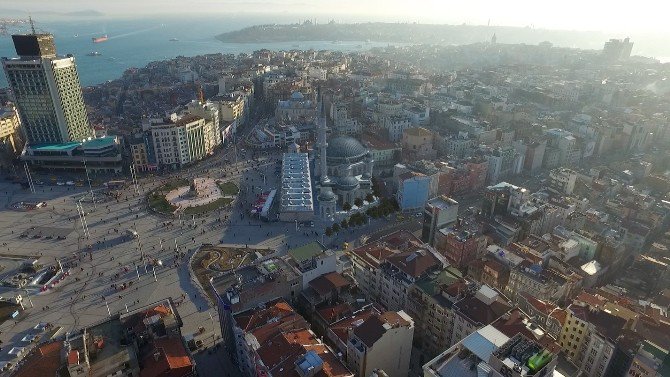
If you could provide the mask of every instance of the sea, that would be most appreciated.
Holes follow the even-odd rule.
[[[90,86],[119,78],[126,69],[133,67],[140,68],[153,61],[170,59],[179,56],[192,56],[214,53],[235,53],[250,52],[264,48],[273,50],[306,49],[326,49],[344,51],[358,51],[380,46],[386,46],[393,43],[373,42],[324,41],[272,43],[224,43],[214,38],[218,34],[258,24],[281,24],[301,22],[299,16],[283,14],[262,15],[223,15],[213,16],[195,15],[125,18],[110,18],[104,16],[86,19],[73,17],[66,20],[60,19],[47,20],[37,19],[36,28],[38,32],[48,32],[54,35],[58,54],[71,54],[75,56],[82,86]],[[639,38],[635,40],[634,53],[646,56],[670,56],[667,47],[667,38]],[[0,57],[12,57],[16,55],[10,36],[0,36]],[[26,24],[16,28],[9,28],[9,33],[26,33],[30,31]],[[108,41],[94,44],[91,38],[108,35]],[[585,42],[584,46],[568,46],[598,48],[600,41]],[[0,88],[8,86],[4,75],[0,73]],[[100,56],[87,56],[96,51]],[[670,58],[658,58],[666,63]]]
[[[258,24],[293,22],[300,21],[295,19],[284,19],[275,17],[271,20],[257,17],[202,17],[182,17],[141,18],[133,19],[76,19],[65,21],[51,21],[37,22],[37,32],[48,32],[54,35],[58,55],[72,54],[76,59],[80,79],[82,86],[90,86],[119,78],[126,69],[133,67],[142,67],[153,61],[170,59],[179,56],[194,56],[214,53],[235,54],[254,51],[265,48],[273,50],[307,49],[326,49],[344,51],[358,51],[379,46],[386,46],[390,43],[370,42],[326,41],[271,43],[224,43],[214,38],[218,34]],[[16,53],[10,36],[0,36],[0,57],[15,57]],[[13,33],[29,33],[28,25],[9,30]],[[101,43],[93,43],[92,38],[108,34],[108,40]],[[4,74],[0,74],[0,87],[6,87],[7,83]],[[93,52],[98,52],[100,56],[87,56]]]

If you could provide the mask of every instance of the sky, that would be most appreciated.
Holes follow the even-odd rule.
[[[670,2],[663,0],[638,0],[631,2],[603,0],[387,0],[171,0],[0,0],[0,8],[30,11],[44,10],[65,12],[81,10],[93,10],[101,12],[108,16],[136,16],[145,14],[222,13],[275,13],[285,15],[293,14],[313,17],[320,21],[332,19],[343,21],[357,20],[460,24],[488,24],[499,26],[515,26],[551,29],[598,31],[624,33],[639,33],[670,34],[670,23],[667,19],[670,9]]]

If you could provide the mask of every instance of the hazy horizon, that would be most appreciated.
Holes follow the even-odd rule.
[[[6,0],[0,0],[0,8],[45,16],[43,12],[64,13],[82,11],[94,11],[103,13],[105,17],[140,17],[150,15],[174,15],[201,13],[209,15],[258,14],[266,16],[275,15],[284,19],[293,15],[299,18],[313,18],[320,22],[326,22],[332,19],[341,22],[383,21],[394,22],[413,22],[447,24],[460,24],[525,27],[562,30],[597,31],[622,35],[646,33],[670,35],[670,26],[665,19],[669,6],[650,0],[638,0],[633,7],[613,7],[611,2],[566,0],[548,5],[529,0],[512,0],[505,2],[481,0],[472,0],[467,3],[435,0],[418,0],[411,2],[400,0],[342,0],[336,3],[323,0],[258,0],[254,1],[234,0],[170,0],[166,1],[154,0],[133,1],[129,0],[104,1],[76,0],[59,1],[47,0],[22,0],[19,4]]]

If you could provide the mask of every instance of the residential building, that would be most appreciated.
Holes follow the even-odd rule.
[[[615,341],[626,324],[626,320],[607,311],[589,307],[580,303],[573,303],[567,307],[568,316],[560,336],[559,342],[566,356],[587,376],[604,376],[615,350]]]
[[[390,310],[400,310],[405,308],[407,298],[408,288],[418,279],[436,270],[440,270],[445,263],[437,255],[436,251],[411,233],[405,230],[401,230],[390,234],[374,242],[366,244],[354,249],[348,253],[353,263],[353,276],[362,292],[369,298]]]
[[[387,129],[388,133],[389,140],[392,142],[400,142],[404,131],[412,127],[412,124],[410,119],[404,116],[385,116],[380,119],[380,123],[383,128]]]
[[[307,289],[309,283],[313,280],[323,275],[336,271],[336,256],[335,252],[325,247],[317,241],[315,241],[298,247],[288,250],[287,255],[288,257],[287,262],[294,267],[302,278],[302,289]]]
[[[415,320],[414,344],[421,349],[421,354],[425,357],[432,358],[450,346],[454,318],[452,308],[454,303],[460,300],[470,293],[471,289],[459,270],[453,267],[449,267],[441,271],[434,271],[417,281],[410,289],[407,301],[406,311]]]
[[[513,377],[534,376],[549,376],[553,375],[558,362],[558,356],[556,352],[531,338],[521,334],[516,334],[511,338],[491,325],[488,325],[474,332],[434,358],[423,366],[424,377],[446,377],[509,376]]]
[[[302,277],[284,260],[280,258],[270,258],[226,272],[211,281],[217,307],[223,340],[227,347],[234,348],[235,336],[233,329],[233,315],[254,308],[268,301],[278,298],[283,298],[290,302],[297,299],[302,289]]]
[[[238,366],[243,376],[274,376],[278,377],[289,376],[303,377],[312,376],[337,377],[353,377],[352,373],[344,366],[328,346],[322,343],[310,329],[309,323],[293,310],[289,303],[280,298],[266,302],[256,308],[237,313],[233,316],[232,331],[235,335],[235,342],[232,348]]]
[[[422,241],[434,246],[435,246],[435,236],[438,231],[449,225],[456,223],[458,215],[458,202],[451,198],[443,195],[432,199],[426,202],[423,213]]]
[[[106,377],[112,375],[139,377],[168,376],[175,377],[196,377],[195,363],[186,346],[181,334],[182,320],[171,300],[167,299],[112,317],[80,330],[70,332],[63,338],[38,345],[25,357],[24,362],[18,365],[12,377],[55,376],[64,373],[70,376]]]
[[[434,147],[434,133],[425,128],[419,127],[405,129],[402,133],[402,143],[403,159],[406,161],[413,161],[426,159],[431,160],[437,158],[437,151]]]
[[[430,197],[431,177],[427,176],[424,174],[412,171],[408,171],[396,176],[397,186],[396,199],[402,211],[410,211],[419,210],[424,207],[425,204]]]
[[[535,297],[540,297],[555,302],[566,300],[569,292],[569,285],[565,276],[555,269],[543,267],[541,263],[534,263],[526,259],[510,271],[509,283],[504,291],[512,301],[517,302],[519,296],[523,291]]]
[[[572,195],[574,190],[577,177],[577,173],[571,169],[563,168],[556,169],[552,169],[550,172],[548,182],[550,187],[563,194],[568,195]]]
[[[309,99],[305,99],[304,95],[298,91],[294,91],[288,100],[279,100],[275,110],[275,118],[278,120],[291,122],[294,121],[314,121],[318,114],[317,103]]]
[[[452,345],[481,328],[493,322],[509,311],[512,307],[506,298],[497,291],[483,284],[474,295],[471,295],[457,302],[453,305],[454,319],[454,323],[451,336],[451,341]]]
[[[458,158],[463,158],[469,155],[475,148],[477,142],[473,139],[468,137],[467,133],[463,132],[459,132],[458,136],[444,138],[444,139],[441,143],[443,146],[441,151],[448,156],[452,156]]]
[[[379,170],[392,169],[393,166],[400,161],[402,148],[401,146],[390,142],[385,138],[373,133],[366,132],[361,135],[361,141],[363,144],[369,151],[374,162],[374,168]]]
[[[633,46],[633,41],[632,43],[628,37],[622,40],[620,39],[611,39],[605,43],[602,52],[602,56],[607,60],[612,62],[620,60],[624,60],[629,58],[631,54]]]
[[[211,153],[215,148],[223,143],[225,134],[225,130],[221,128],[222,123],[219,118],[219,109],[214,102],[207,102],[191,101],[187,106],[187,113],[201,117],[205,120],[204,130],[205,142],[205,150]]]
[[[451,226],[439,230],[435,234],[435,247],[440,254],[444,255],[448,262],[460,268],[467,266],[472,261],[484,255],[486,251],[487,241],[486,237],[482,234],[481,230],[477,225],[461,221]]]
[[[388,311],[378,315],[373,315],[364,320],[358,325],[352,329],[347,344],[347,364],[357,376],[370,376],[374,370],[380,369],[385,371],[389,377],[404,377],[408,375],[414,330],[414,320],[403,311],[396,312]]]

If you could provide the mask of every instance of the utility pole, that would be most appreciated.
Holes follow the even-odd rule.
[[[87,239],[91,236],[88,230],[87,223],[85,217],[85,212],[81,204],[81,198],[76,204],[76,208],[77,208],[81,223],[84,234],[84,235]]]
[[[87,167],[86,162],[84,159],[83,164],[84,165],[90,192],[92,201],[93,203],[94,209],[98,209],[97,208],[95,201],[94,193],[92,189],[91,181]]]
[[[130,166],[130,170],[132,179],[136,194],[139,194],[137,179],[136,173],[136,169],[133,163]]]
[[[211,321],[212,327],[212,331],[213,343],[215,340],[215,327],[213,317],[210,311],[209,314],[208,312]]]

